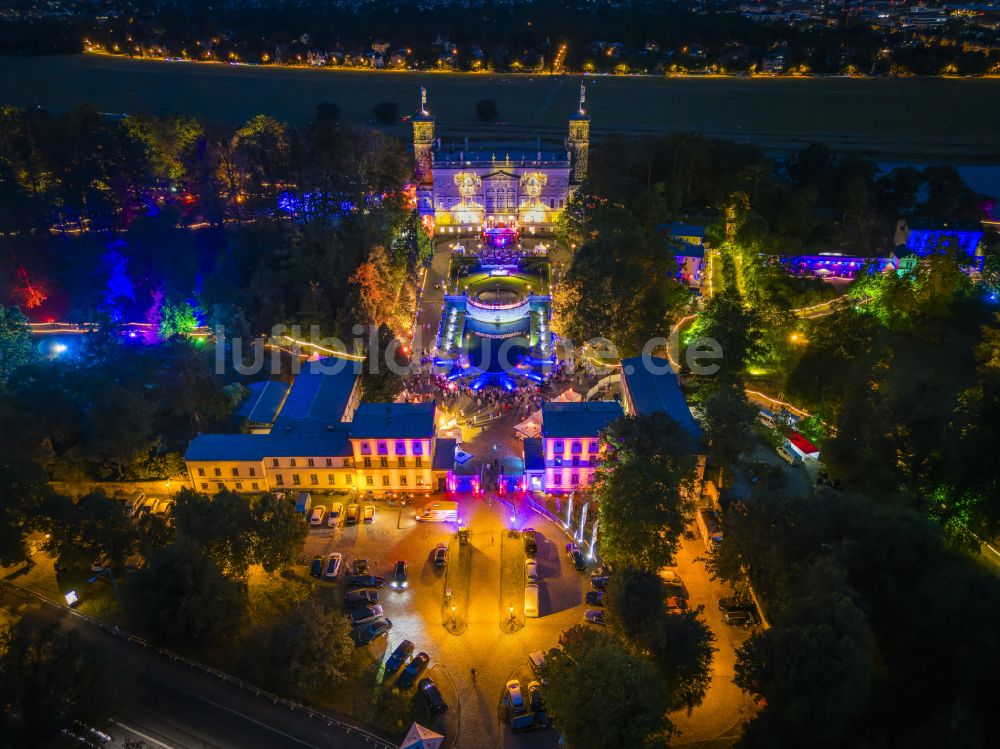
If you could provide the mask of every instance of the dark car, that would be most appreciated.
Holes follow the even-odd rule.
[[[323,556],[315,556],[312,560],[310,567],[310,574],[315,577],[321,577],[323,570]]]
[[[395,563],[394,570],[393,579],[391,583],[392,588],[400,590],[408,588],[408,577],[407,564],[405,560],[400,560]]]
[[[419,691],[424,697],[431,712],[437,714],[443,713],[449,708],[443,699],[438,688],[433,680],[428,677],[424,677],[418,684]]]
[[[740,626],[749,627],[756,623],[756,616],[753,611],[743,610],[726,611],[723,616],[725,623],[731,626]]]
[[[534,555],[537,551],[537,546],[536,531],[532,528],[524,528],[522,534],[526,553]]]
[[[528,702],[532,711],[537,713],[542,711],[544,707],[541,691],[541,684],[537,681],[530,681],[528,687]]]
[[[412,659],[397,679],[396,686],[401,689],[407,689],[411,687],[426,668],[429,661],[429,655],[424,652],[420,652]]]
[[[607,587],[609,580],[609,576],[598,576],[596,577],[592,577],[591,580],[592,587],[596,590],[603,590]]]
[[[392,623],[390,619],[381,618],[369,623],[353,629],[351,635],[357,645],[368,645],[377,638],[388,633],[392,627]]]
[[[359,607],[351,611],[350,615],[351,623],[354,625],[366,624],[383,617],[384,612],[382,606],[377,605]]]
[[[731,611],[744,610],[753,611],[756,607],[751,600],[737,596],[730,596],[719,599],[718,606],[721,611]]]
[[[347,586],[353,587],[382,588],[385,584],[385,579],[381,577],[372,575],[352,575],[347,577]]]
[[[444,544],[438,544],[435,548],[433,554],[433,558],[435,566],[442,567],[446,566],[447,562],[447,546]]]
[[[581,571],[586,568],[586,562],[584,557],[578,546],[574,543],[570,543],[566,545],[566,551],[567,555],[573,563],[576,569]]]
[[[385,667],[385,675],[388,676],[396,672],[407,660],[413,653],[415,646],[410,640],[403,640],[392,653],[386,662]]]
[[[379,602],[379,595],[376,590],[366,589],[364,590],[348,591],[345,597],[345,602],[349,608],[354,608],[360,606],[368,606]]]
[[[584,620],[589,623],[601,625],[605,625],[606,624],[604,611],[600,609],[587,609],[584,614]]]
[[[585,598],[585,603],[596,606],[603,606],[604,595],[604,591],[598,590],[587,591]]]

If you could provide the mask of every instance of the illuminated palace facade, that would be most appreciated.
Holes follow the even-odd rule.
[[[459,144],[443,145],[435,133],[435,118],[427,110],[425,92],[421,98],[421,111],[412,118],[417,203],[423,225],[440,235],[499,237],[499,243],[506,244],[521,236],[548,235],[553,232],[559,215],[576,189],[586,177],[589,157],[590,119],[584,110],[584,91],[581,85],[580,108],[569,118],[567,139],[561,144],[527,143],[469,143],[467,139]]]

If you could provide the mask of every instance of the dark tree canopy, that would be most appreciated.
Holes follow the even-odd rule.
[[[620,419],[608,428],[605,438],[609,448],[595,478],[594,495],[599,503],[602,555],[610,560],[645,569],[658,569],[672,562],[687,514],[693,506],[697,462],[690,437],[674,422],[662,413]]]
[[[75,632],[64,632],[53,626],[41,630],[25,620],[0,635],[0,734],[6,747],[25,747],[98,746],[96,737],[88,731],[92,728],[109,733],[112,716],[126,697],[128,686],[107,657],[97,652]],[[77,741],[68,739],[67,735],[78,737]]]
[[[632,654],[628,648],[612,635],[576,625],[562,634],[559,650],[546,658],[541,672],[547,683],[546,704],[554,723],[572,746],[582,749],[618,749],[622,747],[664,747],[673,728],[667,718],[668,696],[654,666],[646,659]],[[595,716],[619,716],[617,720],[595,719]]]

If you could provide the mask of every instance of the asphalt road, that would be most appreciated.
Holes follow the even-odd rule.
[[[96,643],[112,658],[118,671],[134,682],[134,700],[123,708],[112,733],[115,740],[110,746],[122,747],[126,738],[144,740],[150,749],[243,749],[250,747],[265,749],[341,748],[351,749],[374,746],[363,737],[263,698],[136,645],[130,644],[63,610],[33,602],[28,604],[5,590],[0,596],[4,608],[15,610],[24,619],[41,627],[55,623],[65,629],[78,631],[83,638]]]

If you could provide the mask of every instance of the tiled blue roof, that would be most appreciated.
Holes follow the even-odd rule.
[[[453,470],[455,462],[455,455],[457,447],[457,443],[455,439],[437,439],[435,446],[435,451],[432,468],[434,470]]]
[[[543,442],[541,438],[525,438],[523,441],[524,459],[524,471],[534,471],[543,470],[545,467],[544,459]]]
[[[354,363],[340,359],[326,359],[307,363],[296,377],[275,423],[275,431],[287,434],[292,431],[315,431],[340,422],[348,406],[357,375]]]
[[[184,456],[187,461],[256,461],[273,457],[346,457],[352,454],[346,430],[342,427],[336,427],[327,431],[313,434],[277,435],[218,434],[200,434],[192,440]]]
[[[624,415],[621,406],[615,401],[595,401],[591,402],[571,402],[565,403],[543,402],[542,413],[543,418],[542,429],[542,437],[596,437],[607,425]]]
[[[250,395],[238,411],[238,415],[254,423],[266,424],[273,423],[284,398],[289,389],[288,383],[275,380],[267,380],[253,383],[249,386]]]
[[[702,438],[702,430],[690,411],[675,374],[668,360],[657,357],[650,357],[648,368],[642,357],[638,356],[622,360],[622,378],[637,414],[643,415],[659,411],[664,413],[676,422],[697,441]]]
[[[421,438],[434,436],[434,426],[435,402],[417,404],[401,403],[363,403],[357,408],[350,426],[350,433],[352,438]]]
[[[705,234],[705,227],[700,225],[693,225],[680,222],[673,222],[668,224],[661,224],[656,228],[664,230],[672,237],[687,237],[691,236],[704,238]]]

